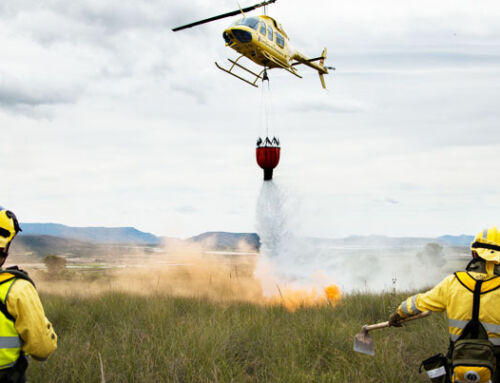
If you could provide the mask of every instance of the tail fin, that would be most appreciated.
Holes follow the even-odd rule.
[[[321,84],[324,90],[325,88],[326,90],[326,85],[324,77],[322,73],[318,72],[319,73],[319,77],[321,82]]]
[[[325,47],[321,55],[320,64],[322,66],[324,66],[324,62],[327,56],[327,48]]]
[[[327,69],[324,66],[324,62],[327,56],[327,48],[325,47],[321,55],[321,59],[319,61],[319,66],[320,66],[322,70],[318,70],[318,72],[323,89],[327,89],[326,88],[325,80],[323,75],[326,73],[328,73]]]

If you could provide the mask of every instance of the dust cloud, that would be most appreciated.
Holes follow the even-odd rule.
[[[357,291],[411,290],[429,286],[437,282],[448,272],[447,257],[440,245],[434,244],[419,247],[395,248],[382,243],[357,240],[353,243],[307,238],[299,235],[301,222],[314,218],[304,216],[297,207],[292,195],[273,181],[263,183],[256,207],[256,228],[261,240],[261,246],[258,254],[247,244],[242,241],[234,252],[207,252],[211,241],[201,244],[188,244],[183,241],[174,242],[157,253],[130,253],[118,263],[114,254],[91,270],[67,270],[60,276],[55,277],[42,270],[33,270],[32,274],[39,290],[44,293],[60,295],[95,296],[110,292],[121,292],[137,295],[162,295],[203,298],[218,302],[248,302],[264,305],[282,305],[292,311],[305,306],[334,305],[342,299],[342,293]]]
[[[71,295],[94,296],[109,292],[121,292],[139,295],[169,295],[187,297],[205,297],[209,299],[220,301],[228,301],[237,300],[255,302],[262,296],[260,284],[253,276],[253,271],[256,260],[256,255],[237,255],[229,257],[213,254],[207,254],[201,246],[180,245],[170,249],[159,257],[153,257],[147,253],[137,257],[133,263],[130,259],[128,264],[106,270],[84,271],[71,271],[71,281],[63,276],[59,278],[53,278],[49,281],[43,278],[43,272],[39,271],[40,281],[37,285],[39,290],[45,293],[61,295]]]
[[[259,254],[249,252],[250,246],[242,241],[236,251],[227,253],[207,252],[205,245],[180,243],[169,247],[159,255],[144,254],[135,256],[122,265],[108,264],[109,269],[76,269],[67,270],[58,275],[52,275],[44,270],[30,270],[30,274],[36,282],[38,290],[43,293],[64,296],[95,297],[112,292],[116,292],[144,296],[159,295],[208,299],[217,303],[246,302],[261,305],[282,305],[292,312],[301,307],[306,307],[333,304],[340,298],[340,291],[333,289],[327,292],[320,288],[316,291],[292,289],[286,286],[271,295],[264,295],[261,280],[254,275]]]

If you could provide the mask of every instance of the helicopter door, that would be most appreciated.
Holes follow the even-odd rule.
[[[268,37],[270,41],[273,41],[273,30],[271,26],[268,26]]]
[[[261,22],[260,25],[260,33],[265,36],[266,36],[266,24],[263,22]]]
[[[285,41],[283,37],[280,33],[276,32],[276,40],[277,44],[280,48],[284,48],[285,44]]]

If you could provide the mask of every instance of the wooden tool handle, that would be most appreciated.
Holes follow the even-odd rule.
[[[387,321],[371,325],[367,325],[363,326],[363,330],[368,331],[384,328],[389,327],[389,322]],[[406,323],[406,322],[414,320],[423,318],[429,316],[431,313],[431,311],[426,311],[421,313],[420,313],[401,320],[400,323]]]

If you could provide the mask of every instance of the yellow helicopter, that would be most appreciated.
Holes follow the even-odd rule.
[[[303,64],[317,70],[323,88],[327,89],[323,75],[328,73],[328,69],[335,70],[335,68],[324,65],[327,53],[326,47],[320,56],[315,58],[309,58],[290,46],[288,37],[281,25],[274,19],[265,14],[266,6],[275,2],[277,0],[270,0],[248,7],[209,18],[171,29],[174,32],[228,17],[234,16],[241,13],[243,17],[235,22],[222,33],[227,46],[237,51],[240,55],[236,60],[228,59],[232,64],[227,70],[215,62],[217,68],[253,86],[257,87],[258,80],[268,80],[266,69],[277,68],[283,69],[302,79],[295,67],[299,64]],[[264,68],[258,74],[238,62],[242,57],[246,57]],[[264,7],[264,14],[256,17],[247,17],[245,13],[260,7]],[[235,66],[254,76],[249,79],[244,78],[234,72]]]

